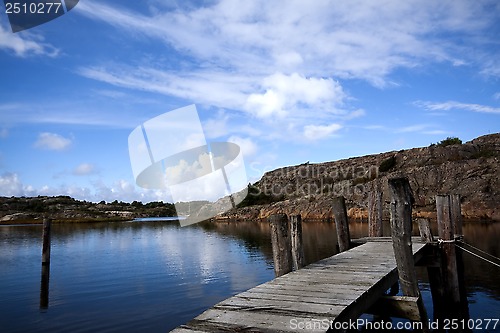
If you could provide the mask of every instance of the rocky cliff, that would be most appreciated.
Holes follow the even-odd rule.
[[[379,188],[383,194],[385,219],[389,217],[388,208],[389,202],[387,179],[400,176],[408,177],[415,197],[414,216],[435,217],[435,194],[460,194],[462,203],[462,213],[465,218],[478,219],[500,220],[500,183],[499,179],[500,171],[499,161],[500,155],[500,133],[480,137],[464,144],[442,145],[432,145],[428,147],[397,151],[316,164],[305,164],[278,169],[267,173],[253,186],[260,194],[274,199],[278,202],[244,207],[223,214],[220,218],[252,219],[262,219],[276,212],[283,212],[289,214],[301,214],[304,219],[332,219],[331,199],[336,196],[345,196],[350,216],[356,218],[367,218],[367,209],[368,193],[374,188]]]

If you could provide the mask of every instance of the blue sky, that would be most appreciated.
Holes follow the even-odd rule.
[[[208,141],[233,141],[242,147],[248,178],[258,180],[266,170],[307,162],[322,162],[362,155],[429,145],[452,135],[466,141],[481,135],[499,132],[500,121],[500,1],[469,1],[346,1],[250,1],[232,0],[210,1],[112,1],[82,0],[72,11],[53,21],[16,34],[12,33],[3,6],[0,20],[0,196],[68,195],[91,201],[170,200],[166,191],[143,190],[135,185],[128,154],[128,136],[135,127],[162,113],[196,103]]]

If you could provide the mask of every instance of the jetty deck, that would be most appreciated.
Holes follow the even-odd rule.
[[[356,319],[371,308],[398,279],[397,267],[391,238],[369,239],[363,244],[279,277],[222,301],[187,323],[173,330],[174,333],[213,332],[297,332],[299,323],[324,321],[343,322]],[[425,244],[418,238],[412,238],[412,250],[416,262],[424,255]]]

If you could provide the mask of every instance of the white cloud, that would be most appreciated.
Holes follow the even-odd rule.
[[[500,92],[498,92],[494,94],[493,97],[495,100],[500,100]]]
[[[407,1],[385,1],[383,6],[366,0],[329,2],[325,1],[305,2],[301,1],[266,1],[220,0],[198,7],[186,5],[175,10],[162,11],[158,9],[147,15],[90,1],[79,4],[77,11],[91,19],[103,21],[116,27],[127,31],[138,38],[145,36],[162,41],[180,52],[187,53],[199,61],[214,64],[237,73],[253,73],[261,77],[276,71],[288,73],[297,71],[308,77],[361,78],[379,86],[388,84],[387,75],[397,68],[409,68],[436,61],[446,61],[455,66],[467,63],[484,64],[477,57],[475,46],[465,48],[463,40],[487,43],[490,36],[492,44],[497,38],[489,29],[496,22],[500,7],[492,3],[446,0],[437,2],[413,0]],[[461,34],[457,41],[449,38],[451,33]],[[483,35],[480,39],[472,39],[478,35]]]
[[[342,126],[338,124],[332,124],[328,125],[310,125],[304,126],[304,135],[306,139],[311,140],[318,140],[326,138],[331,136],[342,128]]]
[[[128,181],[121,179],[109,185],[101,181],[94,182],[91,187],[72,185],[68,185],[50,186],[46,185],[39,188],[24,184],[17,173],[8,172],[0,175],[0,196],[22,196],[31,197],[40,195],[45,196],[51,196],[68,195],[76,199],[97,202],[103,200],[109,202],[116,200],[130,202],[136,200],[144,202],[157,201],[171,201],[170,194],[166,191],[143,190],[136,187]]]
[[[261,118],[273,117],[274,115],[281,116],[289,115],[296,110],[313,109],[318,113],[331,111],[335,111],[336,107],[342,104],[346,96],[338,82],[331,79],[315,78],[307,78],[297,73],[286,75],[282,73],[276,73],[263,79],[260,85],[265,92],[261,93],[254,93],[249,95],[244,108],[249,112]]]
[[[427,110],[432,111],[447,111],[457,109],[474,112],[485,113],[500,114],[500,107],[495,107],[484,105],[467,103],[463,103],[454,101],[449,101],[440,103],[436,102],[422,101],[418,101],[414,103],[414,104]]]
[[[59,50],[48,44],[44,43],[40,36],[35,36],[27,32],[23,33],[13,33],[4,28],[4,27],[0,22],[0,49],[5,49],[14,52],[16,56],[24,57],[31,55],[43,55],[51,57],[58,56]]]
[[[58,134],[45,132],[39,134],[37,141],[35,143],[35,147],[37,148],[49,150],[54,150],[59,151],[67,149],[73,142],[69,139],[64,137]]]
[[[94,165],[89,163],[83,163],[79,165],[73,170],[73,174],[79,176],[89,175],[92,174],[96,173],[96,169]]]
[[[26,192],[27,188],[25,188],[19,179],[18,175],[15,173],[5,173],[0,176],[0,196],[22,196]]]
[[[248,158],[252,156],[258,151],[258,147],[257,145],[252,139],[248,138],[244,138],[237,136],[234,135],[228,138],[228,142],[231,142],[237,144],[240,148],[244,157]]]

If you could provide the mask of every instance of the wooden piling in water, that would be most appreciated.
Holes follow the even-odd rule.
[[[49,304],[49,291],[50,269],[50,265],[46,264],[45,264],[43,265],[42,266],[41,272],[40,293],[40,306],[39,304],[40,309],[47,309]]]
[[[404,296],[416,297],[418,315],[424,327],[423,331],[428,332],[428,318],[418,286],[418,282],[416,274],[414,258],[413,257],[411,235],[412,237],[412,206],[414,201],[410,185],[407,178],[396,178],[388,180],[391,199],[390,208],[391,234],[394,252],[397,265],[400,286]]]
[[[345,198],[341,196],[333,198],[332,207],[335,221],[338,240],[339,247],[339,251],[342,252],[348,250],[351,246],[349,227],[346,207],[345,202]]]
[[[457,264],[454,240],[455,233],[453,227],[451,211],[451,201],[449,195],[437,195],[436,198],[438,233],[441,243],[441,253],[443,268],[443,280],[447,302],[454,308],[458,306],[460,299],[459,284],[457,270]]]
[[[268,218],[270,225],[273,254],[274,269],[276,278],[292,271],[293,263],[291,252],[291,242],[289,233],[288,218],[286,214],[275,214]]]
[[[453,194],[451,195],[450,196],[450,202],[451,218],[453,226],[454,232],[454,236],[455,238],[459,238],[463,236],[463,232],[462,227],[463,221],[461,213],[461,204],[460,195],[458,194]]]
[[[380,184],[379,181],[375,180],[372,186],[371,190],[368,194],[368,237],[382,237],[383,235],[383,193],[380,188]]]
[[[413,200],[409,183],[406,178],[398,178],[396,179],[389,179],[389,188],[391,196],[390,210],[391,218],[391,230],[393,245],[397,263],[401,289],[405,295],[414,297],[419,296],[418,282],[415,271],[411,245],[412,227],[412,206]]]
[[[466,287],[465,286],[465,280],[464,273],[465,269],[462,256],[462,251],[455,247],[456,262],[457,268],[457,275],[459,288],[460,300],[460,310],[459,315],[460,319],[466,320],[470,319]],[[450,197],[451,222],[453,226],[453,229],[455,241],[463,240],[463,221],[461,211],[461,199],[459,194],[451,194]]]
[[[42,247],[42,265],[49,264],[50,264],[50,260],[51,240],[51,219],[47,218],[44,218],[43,223]]]
[[[42,267],[41,271],[40,294],[40,309],[47,309],[49,302],[49,291],[50,269],[50,261],[51,239],[51,218],[44,218],[43,222],[42,243]]]
[[[301,214],[295,215],[290,216],[290,229],[291,245],[293,266],[295,270],[302,268],[305,264],[303,245],[302,238],[302,231]]]
[[[427,243],[432,243],[434,240],[431,230],[430,226],[430,222],[429,219],[425,218],[417,218],[416,221],[418,225],[421,238],[421,240]]]

